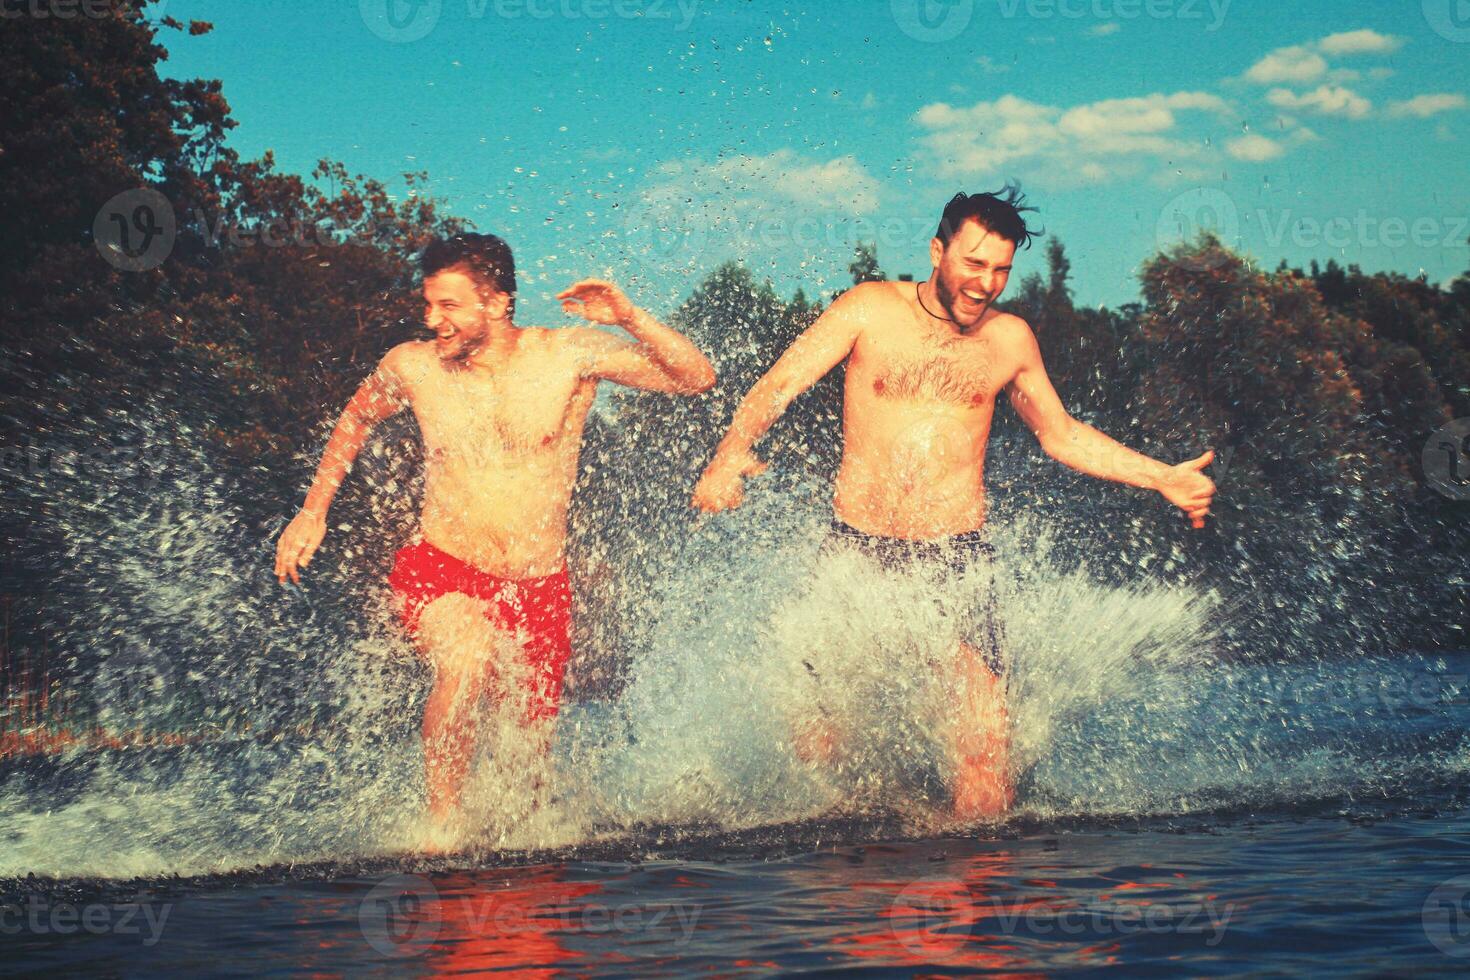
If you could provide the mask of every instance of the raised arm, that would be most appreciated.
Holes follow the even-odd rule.
[[[602,280],[591,279],[581,281],[558,295],[566,312],[578,314],[595,323],[620,326],[636,339],[636,343],[597,330],[585,329],[578,331],[577,340],[584,353],[584,376],[641,389],[689,395],[705,392],[715,385],[716,374],[712,364],[691,341],[630,301],[615,284]]]
[[[299,584],[299,569],[306,567],[325,536],[327,510],[375,424],[401,410],[407,403],[401,379],[403,363],[410,345],[401,345],[388,352],[376,369],[359,387],[345,408],[327,444],[302,509],[284,530],[278,542],[274,573],[283,585],[288,577]]]
[[[693,505],[700,510],[712,513],[739,506],[743,498],[743,477],[762,473],[766,467],[752,454],[753,447],[798,396],[809,389],[849,355],[859,335],[863,308],[871,301],[862,285],[841,296],[813,325],[800,335],[742,400],[735,413],[729,430],[721,442],[694,491]]]
[[[1180,508],[1195,528],[1203,528],[1215,490],[1214,483],[1200,471],[1213,460],[1213,452],[1209,450],[1196,459],[1172,466],[1132,450],[1093,427],[1073,418],[1064,408],[1047,375],[1036,340],[1029,327],[1022,324],[1016,338],[1021,366],[1010,386],[1010,401],[1050,457],[1073,469],[1100,478],[1158,491],[1171,503]]]

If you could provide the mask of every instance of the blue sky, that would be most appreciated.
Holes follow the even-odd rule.
[[[667,311],[719,262],[738,257],[788,295],[801,285],[809,295],[844,286],[855,241],[876,239],[886,272],[928,274],[927,242],[944,202],[957,190],[989,189],[1014,176],[1041,210],[1039,221],[1068,245],[1079,302],[1116,304],[1137,298],[1137,269],[1158,247],[1205,225],[1266,266],[1330,258],[1447,281],[1470,267],[1470,196],[1465,159],[1470,135],[1470,0],[1293,0],[880,0],[808,4],[731,0],[167,0],[168,15],[214,22],[214,33],[195,38],[164,31],[168,74],[220,78],[239,124],[231,143],[248,158],[273,148],[282,168],[305,173],[323,156],[380,179],[423,169],[450,210],[510,240],[521,268],[519,320],[550,325],[565,319],[550,297],[577,277],[612,276],[655,312]],[[1019,254],[1016,276],[1045,267],[1040,248]]]

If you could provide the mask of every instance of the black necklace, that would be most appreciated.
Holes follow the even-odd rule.
[[[927,284],[929,280],[925,280],[919,287],[916,287],[916,298],[921,306],[927,314],[936,319],[942,320],[946,322],[954,322],[951,318],[938,316],[932,313],[922,299],[922,293],[921,289],[922,285]]]

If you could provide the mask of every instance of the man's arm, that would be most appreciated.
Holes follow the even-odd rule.
[[[1075,419],[1065,410],[1046,373],[1035,336],[1023,322],[1018,340],[1021,366],[1010,386],[1010,401],[1050,457],[1069,467],[1093,476],[1157,491],[1185,513],[1195,528],[1203,528],[1215,489],[1213,482],[1200,471],[1214,459],[1212,450],[1195,459],[1171,466],[1126,447],[1091,426]]]
[[[602,280],[591,279],[582,281],[558,295],[566,312],[578,314],[596,323],[620,326],[636,339],[636,344],[594,329],[580,329],[576,336],[586,355],[583,371],[585,377],[609,381],[640,389],[682,394],[700,394],[713,387],[716,380],[715,369],[698,347],[681,334],[662,323],[649,313],[631,303],[616,285]]]
[[[285,529],[278,542],[274,573],[283,585],[288,577],[299,584],[299,568],[306,568],[325,535],[325,518],[330,505],[374,425],[401,410],[407,403],[400,372],[409,345],[400,345],[388,352],[376,370],[361,384],[343,412],[327,444],[302,509]]]
[[[805,392],[849,355],[860,333],[864,308],[873,301],[869,287],[859,286],[842,295],[814,324],[801,334],[745,396],[735,413],[729,430],[720,443],[694,492],[693,506],[709,513],[739,506],[743,498],[742,477],[762,473],[766,467],[752,453],[753,446],[799,395]]]

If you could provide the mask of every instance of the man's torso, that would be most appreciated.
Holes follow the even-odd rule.
[[[868,534],[925,539],[973,531],[984,523],[986,507],[983,473],[986,447],[997,395],[1019,370],[1014,334],[1021,321],[992,309],[981,323],[963,334],[923,314],[911,283],[890,283],[874,292],[860,335],[847,361],[844,406],[844,450],[834,504],[838,519]]]
[[[428,346],[410,351],[402,382],[424,438],[425,490],[421,520],[423,536],[431,544],[483,570],[511,579],[552,575],[564,566],[567,511],[575,478],[583,428],[595,394],[596,381],[581,376],[575,347],[551,331],[524,327],[514,353],[495,369],[444,366]]]

